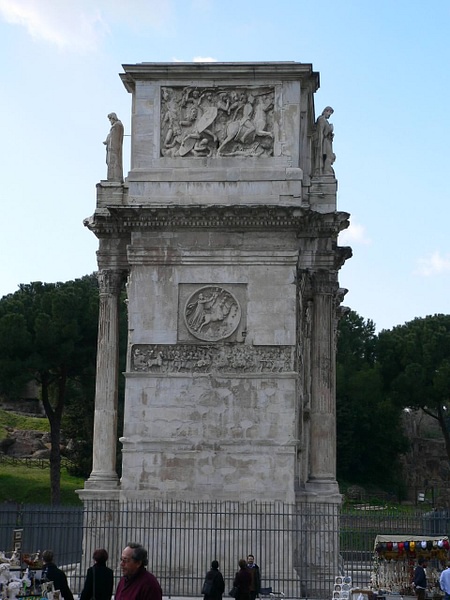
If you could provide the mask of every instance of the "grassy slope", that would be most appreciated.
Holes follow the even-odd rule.
[[[12,502],[30,504],[50,504],[50,481],[49,468],[28,467],[19,463],[13,465],[2,462],[0,457],[0,502]],[[7,437],[6,427],[11,427],[22,430],[32,430],[49,431],[49,424],[47,418],[30,417],[0,409],[0,439]],[[84,483],[83,479],[70,476],[64,468],[61,472],[61,492],[62,504],[71,505],[82,504],[74,491],[83,487]]]
[[[7,435],[6,427],[12,427],[21,430],[28,430],[49,431],[49,423],[47,418],[39,417],[31,417],[17,413],[0,409],[0,439],[8,436]]]

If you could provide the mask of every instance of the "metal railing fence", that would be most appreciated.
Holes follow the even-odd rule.
[[[4,464],[7,465],[17,466],[31,468],[37,468],[43,470],[50,469],[50,462],[49,458],[42,458],[20,457],[9,456],[0,452],[0,465]],[[76,466],[76,462],[65,456],[61,456],[61,467],[69,468]]]
[[[287,598],[330,597],[334,577],[339,574],[351,575],[354,585],[365,587],[371,578],[374,539],[377,534],[448,535],[450,514],[445,511],[437,512],[414,511],[408,514],[385,510],[355,510],[330,504],[235,503],[231,502],[131,501],[124,502],[95,501],[86,503],[84,508],[5,504],[0,506],[0,551],[10,552],[13,548],[13,531],[22,528],[22,552],[29,553],[51,548],[59,565],[66,569],[73,592],[80,593],[94,548],[105,547],[110,555],[109,565],[114,569],[117,581],[120,575],[119,560],[122,548],[129,541],[140,541],[149,551],[149,567],[159,579],[166,596],[199,596],[204,576],[212,560],[218,559],[227,586],[231,587],[238,560],[252,552],[261,568],[262,586],[284,593]]]

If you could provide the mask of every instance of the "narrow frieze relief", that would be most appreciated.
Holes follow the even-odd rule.
[[[161,87],[161,111],[160,140],[161,156],[172,157],[202,158],[234,156],[263,157],[273,156],[274,138],[274,87],[192,87]]]
[[[168,373],[208,373],[212,372],[237,373],[282,373],[294,371],[294,349],[290,346],[254,346],[243,344],[215,345],[189,344],[164,345],[145,344],[137,344],[132,346],[131,353],[131,372]]]

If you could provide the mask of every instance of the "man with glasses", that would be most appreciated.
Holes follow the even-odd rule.
[[[123,576],[118,585],[115,596],[115,600],[162,600],[162,591],[159,583],[155,576],[145,569],[148,563],[148,554],[141,544],[135,543],[129,543],[122,552],[121,559],[121,568]]]

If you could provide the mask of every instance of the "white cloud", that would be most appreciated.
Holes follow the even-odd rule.
[[[100,11],[87,5],[83,8],[83,1],[79,4],[70,2],[53,2],[49,0],[0,0],[0,14],[6,22],[25,27],[31,37],[37,40],[43,40],[57,46],[61,49],[70,49],[83,52],[95,49],[100,39],[108,32],[108,28],[101,15]]]
[[[193,58],[193,62],[208,62],[206,63],[213,62],[217,62],[217,59],[210,57],[202,57],[198,56]]]
[[[441,255],[440,251],[436,251],[428,257],[418,259],[417,264],[416,274],[424,276],[428,276],[437,275],[450,272],[450,254],[445,255]]]
[[[340,233],[339,238],[339,244],[342,245],[350,244],[348,245],[355,244],[369,245],[372,243],[371,239],[367,236],[366,231],[364,226],[360,224],[353,218],[351,219],[350,225],[347,229]]]
[[[208,63],[213,62],[217,62],[217,59],[210,57],[194,57],[191,61],[187,61],[183,59],[179,59],[175,57],[173,59],[172,57],[172,62],[180,63],[181,62],[204,62]]]
[[[121,0],[53,0],[0,0],[0,17],[7,22],[24,27],[33,39],[47,42],[65,50],[85,53],[96,50],[106,35],[111,35],[111,26],[118,21],[137,28],[147,27],[159,28],[171,17],[172,0],[130,0],[126,3]]]

